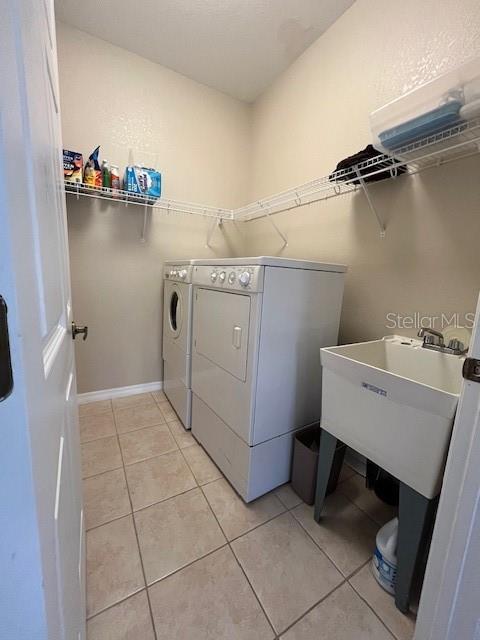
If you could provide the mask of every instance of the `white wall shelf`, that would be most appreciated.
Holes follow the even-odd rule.
[[[201,216],[213,219],[213,224],[207,236],[206,244],[209,248],[209,243],[214,230],[223,223],[223,220],[233,220],[233,210],[162,198],[154,200],[150,197],[143,195],[139,195],[123,190],[116,190],[106,187],[93,187],[81,183],[65,182],[65,191],[78,199],[84,197],[108,201],[128,207],[132,205],[143,207],[143,222],[141,236],[141,242],[145,242],[147,230],[149,213],[153,210],[160,210],[166,213],[170,213]]]
[[[286,246],[287,240],[269,216],[362,189],[378,221],[382,237],[386,232],[380,215],[373,203],[367,186],[369,182],[368,178],[386,171],[394,178],[401,173],[411,175],[448,162],[480,153],[480,118],[459,123],[455,126],[396,150],[392,155],[382,155],[345,170],[338,171],[236,209],[220,208],[162,198],[155,201],[148,197],[135,195],[125,191],[114,192],[113,189],[88,187],[78,183],[65,183],[65,191],[78,197],[88,197],[112,201],[126,205],[144,206],[145,231],[147,211],[150,209],[182,214],[197,215],[213,218],[219,223],[228,220],[245,222],[268,217]]]
[[[450,161],[480,153],[480,118],[460,123],[460,124],[396,150],[393,155],[381,155],[373,159],[360,163],[354,167],[336,172],[272,196],[257,201],[234,211],[234,218],[238,221],[242,220],[247,221],[261,218],[331,198],[364,188],[368,182],[367,178],[388,170],[393,178],[397,177],[401,168],[406,174],[411,175],[429,168],[445,164]],[[383,233],[384,229],[379,218],[379,224]],[[371,199],[366,191],[367,197],[372,207]]]
[[[229,219],[233,219],[233,210],[224,208],[215,207],[180,201],[164,198],[160,198],[155,200],[148,196],[137,194],[122,190],[116,190],[105,187],[96,187],[88,186],[82,183],[69,182],[65,182],[65,189],[66,193],[74,195],[78,198],[82,197],[86,197],[110,201],[128,206],[131,205],[142,206],[167,212],[177,213],[191,215],[198,215],[212,218]]]

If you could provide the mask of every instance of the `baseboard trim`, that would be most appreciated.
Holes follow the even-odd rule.
[[[154,382],[117,388],[96,391],[79,394],[77,396],[79,404],[84,404],[96,401],[106,400],[116,398],[143,393],[163,390],[163,382],[159,381],[158,382]]]

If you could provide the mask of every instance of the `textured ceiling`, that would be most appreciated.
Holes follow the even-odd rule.
[[[55,0],[57,19],[102,39],[170,68],[195,80],[243,100],[252,101],[350,6],[355,0]]]

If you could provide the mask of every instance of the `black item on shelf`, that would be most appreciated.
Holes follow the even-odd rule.
[[[367,488],[372,489],[380,500],[391,506],[398,506],[399,502],[399,481],[390,474],[371,461],[367,459],[366,484]]]
[[[360,184],[355,167],[360,164],[385,155],[376,149],[370,144],[364,149],[357,153],[340,161],[335,170],[329,177],[330,182],[352,181],[353,184]],[[391,174],[390,170],[392,166],[396,167],[396,171],[397,175],[405,173],[406,169],[405,165],[398,166],[395,158],[388,158],[372,167],[364,167],[359,169],[360,175],[365,176],[365,182],[375,182],[390,178]],[[382,168],[386,169],[372,175],[367,175],[372,171],[377,171]],[[339,171],[346,171],[339,176]]]
[[[302,430],[295,435],[294,442],[294,447],[291,485],[293,489],[302,500],[311,506],[314,502],[317,478],[317,473],[319,453],[319,447],[321,435],[321,428],[317,425],[313,425]],[[327,494],[332,493],[336,488],[341,470],[346,449],[346,445],[338,441],[336,450],[334,456],[327,490]]]

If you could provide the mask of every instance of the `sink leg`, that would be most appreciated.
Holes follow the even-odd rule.
[[[397,561],[398,561],[395,597],[395,603],[397,608],[405,614],[409,611],[411,592],[414,579],[419,560],[425,548],[434,520],[438,498],[428,499],[405,484],[400,482],[399,507],[399,519]]]
[[[337,439],[329,433],[322,429],[320,439],[317,478],[314,513],[314,519],[319,522],[327,490],[327,486],[329,481],[331,470],[337,443]]]

